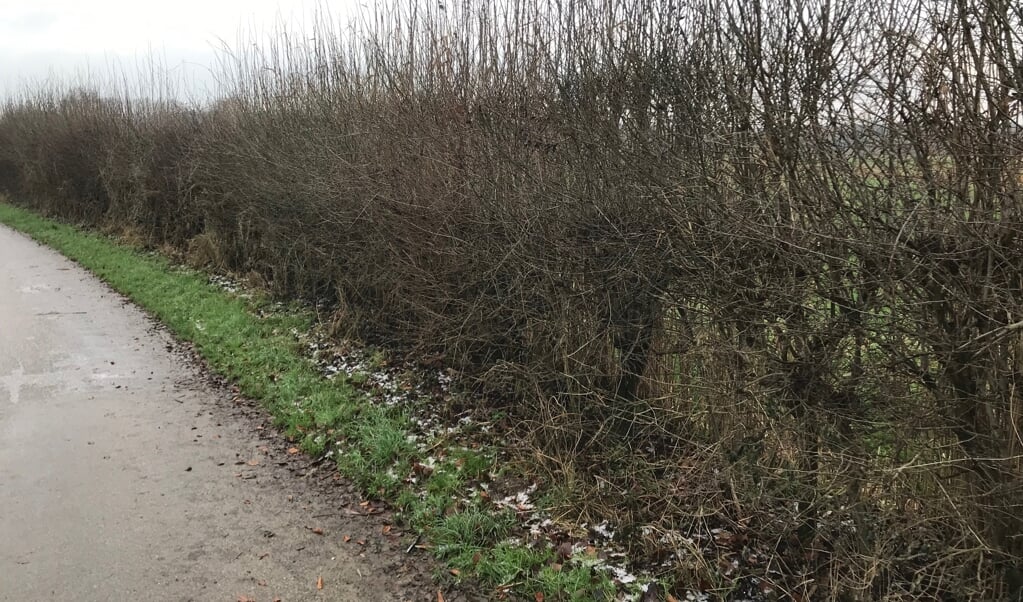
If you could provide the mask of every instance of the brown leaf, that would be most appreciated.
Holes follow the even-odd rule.
[[[299,448],[295,447],[291,447],[287,449],[287,453],[291,455],[294,455],[299,453],[300,452]]]
[[[666,602],[679,602],[677,598],[675,598],[671,593],[667,593],[669,594],[666,594]]]
[[[311,532],[318,535],[324,535],[324,531],[322,528],[318,527],[313,527],[315,528],[311,528]]]
[[[736,536],[732,532],[725,530],[721,530],[716,533],[713,536],[716,542],[720,545],[724,546],[728,546],[732,544]]]
[[[247,464],[250,466],[256,466],[260,464],[260,460],[258,458],[254,458],[254,459],[248,461]]]
[[[382,528],[382,532],[383,534],[387,534],[391,531],[392,527],[391,525],[384,525]]]
[[[323,588],[323,579],[320,575],[317,579],[316,586],[317,590],[322,590]]]
[[[438,589],[437,594],[437,602],[445,602],[445,600],[440,589]]]
[[[534,597],[535,601],[538,602],[544,602],[544,594],[541,592],[535,592]]]
[[[456,577],[460,575],[460,570],[456,568],[453,568],[449,570],[450,575],[456,576]]]
[[[346,543],[350,541],[351,540],[351,536],[349,535],[344,535],[343,537],[343,541]]]

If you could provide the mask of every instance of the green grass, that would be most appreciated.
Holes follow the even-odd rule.
[[[325,379],[301,352],[295,334],[313,327],[313,315],[299,307],[275,308],[269,299],[258,295],[238,296],[209,283],[207,274],[178,266],[159,254],[140,251],[103,235],[59,223],[5,203],[0,196],[0,221],[26,234],[82,265],[165,324],[178,338],[192,342],[213,370],[231,379],[243,395],[260,401],[269,410],[277,426],[311,456],[335,450],[339,470],[369,496],[391,502],[409,526],[423,533],[432,544],[437,556],[460,575],[532,599],[534,592],[543,592],[549,600],[585,600],[614,590],[606,574],[584,563],[554,570],[551,550],[508,541],[516,521],[510,513],[481,507],[479,503],[458,507],[469,486],[494,470],[495,450],[444,449],[443,459],[413,487],[404,478],[423,454],[407,438],[409,418],[398,409],[372,404],[350,379]]]

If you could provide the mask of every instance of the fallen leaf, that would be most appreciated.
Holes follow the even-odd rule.
[[[343,541],[346,543],[350,541],[351,540],[351,536],[349,535],[344,535],[343,537]]]
[[[460,575],[460,570],[456,568],[452,568],[449,572],[451,575],[456,576],[456,577]]]
[[[668,593],[666,596],[666,602],[679,602],[677,598],[675,598],[672,594]]]
[[[297,454],[300,452],[299,448],[295,447],[291,447],[287,449],[287,453],[293,455]]]
[[[255,458],[249,461],[246,463],[250,466],[256,466],[260,464],[260,460]]]
[[[438,589],[437,594],[437,602],[445,602],[445,600],[442,594],[441,590]]]
[[[323,529],[319,527],[311,528],[311,532],[318,535],[324,535],[324,533]]]
[[[323,581],[322,576],[319,576],[316,584],[317,590],[322,590],[323,588]]]
[[[541,592],[535,592],[534,597],[534,599],[538,602],[544,602],[544,594]]]
[[[384,525],[382,528],[382,533],[384,534],[388,534],[391,530],[392,529],[391,525]]]
[[[362,539],[356,541],[356,543],[361,546],[364,546],[366,543],[366,541]]]

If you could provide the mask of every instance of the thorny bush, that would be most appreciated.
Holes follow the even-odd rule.
[[[793,599],[1018,599],[1023,587],[1023,440],[1020,436],[1023,375],[1023,110],[1023,8],[1007,0],[878,2],[678,0],[466,0],[453,6],[414,2],[368,14],[348,31],[322,20],[304,44],[286,33],[223,63],[228,92],[212,103],[190,106],[126,96],[119,101],[83,91],[29,93],[7,103],[0,118],[0,183],[17,201],[56,216],[123,231],[268,283],[278,294],[331,302],[340,331],[388,340],[461,369],[516,416],[538,452],[536,470],[570,494],[569,514],[583,521],[614,515],[634,557],[664,561],[674,576],[727,597],[754,576],[762,590]],[[693,537],[721,528],[709,551]]]

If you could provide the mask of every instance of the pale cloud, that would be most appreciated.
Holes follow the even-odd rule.
[[[215,50],[224,44],[233,45],[241,38],[258,37],[280,26],[298,30],[308,24],[316,11],[325,11],[335,19],[343,20],[357,9],[357,0],[332,0],[297,2],[276,0],[0,0],[0,96],[12,95],[28,83],[53,79],[117,77],[148,63],[151,56],[173,73],[203,80],[210,80],[208,70],[215,62]]]
[[[44,30],[54,23],[59,18],[55,14],[43,11],[33,10],[22,14],[13,14],[13,11],[5,15],[0,15],[0,25],[9,31],[35,31]]]

